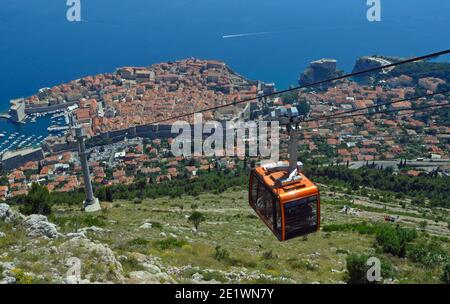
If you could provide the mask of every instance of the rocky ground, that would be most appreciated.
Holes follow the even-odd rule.
[[[368,254],[376,252],[373,247],[374,237],[351,232],[319,232],[310,236],[282,243],[278,242],[247,205],[245,191],[235,189],[218,195],[208,194],[177,199],[164,198],[144,201],[139,204],[131,202],[119,201],[103,205],[103,211],[93,214],[84,214],[75,207],[55,206],[53,213],[49,218],[38,215],[24,216],[6,204],[0,204],[0,283],[148,283],[152,284],[167,283],[343,283],[346,256],[351,252]],[[324,224],[357,222],[363,220],[382,220],[382,213],[359,210],[343,213],[335,197],[330,196],[323,199],[322,214]],[[428,269],[404,259],[387,256],[397,270],[396,277],[385,282],[439,282],[438,270]],[[203,213],[206,219],[196,231],[187,219],[194,210]],[[404,223],[414,227],[418,222]]]

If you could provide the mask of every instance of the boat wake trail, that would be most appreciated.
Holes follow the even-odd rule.
[[[317,27],[301,28],[297,28],[285,30],[270,31],[256,32],[242,33],[223,35],[222,37],[223,39],[240,38],[254,36],[270,35],[277,34],[292,33],[299,32],[322,31],[341,31],[348,30],[352,29],[352,27],[346,26],[335,26],[331,27],[327,26],[315,26]]]
[[[276,34],[293,32],[299,30],[285,30],[283,31],[271,31],[261,32],[243,33],[236,34],[224,35],[222,37],[223,39],[238,38],[243,37],[256,36],[265,35]]]

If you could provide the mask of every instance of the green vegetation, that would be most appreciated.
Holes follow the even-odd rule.
[[[281,94],[280,96],[285,104],[294,104],[296,105],[300,115],[305,115],[309,113],[310,111],[310,106],[308,102],[304,101],[299,101],[299,95],[298,91],[291,91]]]
[[[213,255],[214,259],[227,265],[232,266],[247,267],[252,268],[256,267],[256,263],[255,262],[237,258],[231,256],[230,252],[225,248],[223,248],[220,246],[215,246],[215,251]]]
[[[380,282],[375,281],[371,282],[367,279],[367,273],[371,265],[366,265],[371,256],[363,255],[352,254],[346,257],[346,261],[347,269],[347,273],[345,277],[345,281],[349,284],[375,284]],[[392,264],[388,261],[382,258],[381,259],[381,273],[380,271],[381,279],[392,278],[394,274],[394,270]]]
[[[124,271],[126,274],[133,271],[140,271],[145,270],[145,266],[144,268],[142,265],[136,258],[132,257],[126,257],[121,263]]]
[[[230,258],[230,254],[228,250],[224,248],[219,247],[221,246],[216,246],[214,254],[214,259],[216,259],[218,261],[228,260]]]
[[[402,258],[383,250],[383,245],[395,253],[404,239],[410,240],[403,231],[418,227],[421,219],[412,219],[413,223],[403,222],[399,228],[394,224],[381,222],[368,216],[378,213],[363,212],[357,215],[348,215],[339,212],[342,201],[336,200],[336,204],[323,203],[321,213],[324,225],[320,232],[309,235],[306,242],[301,238],[280,243],[247,205],[247,190],[228,190],[219,194],[203,193],[198,196],[184,196],[180,198],[161,197],[152,199],[146,198],[137,206],[132,200],[115,200],[115,206],[104,212],[86,215],[79,210],[65,205],[55,205],[49,219],[58,224],[62,233],[73,232],[80,227],[93,225],[105,228],[103,232],[90,233],[89,237],[93,242],[108,245],[122,265],[126,280],[131,280],[130,273],[134,271],[148,271],[144,264],[155,257],[168,269],[173,266],[184,270],[173,276],[178,282],[188,282],[195,273],[201,274],[205,280],[224,282],[237,277],[234,273],[247,273],[240,283],[287,283],[291,282],[308,283],[316,282],[333,283],[346,281],[346,258],[351,255],[362,255],[379,258],[382,263],[382,277],[402,283],[440,283],[446,261],[438,256],[449,249],[450,243],[444,234],[436,237],[420,232],[414,240],[406,242],[406,255]],[[6,233],[6,237],[0,238],[0,251],[9,253],[9,257],[26,262],[15,265],[26,273],[42,274],[45,282],[52,282],[52,274],[46,264],[39,266],[36,260],[40,255],[38,251],[14,252],[10,249],[27,241],[26,231],[19,229],[12,231],[12,224],[2,224],[0,230]],[[71,255],[83,258],[82,277],[94,281],[115,281],[109,275],[108,265],[96,265],[85,260],[78,252],[82,248],[74,248]],[[192,223],[186,220],[195,211],[189,207],[195,203],[198,209],[208,220],[201,223],[201,233],[192,232]],[[63,275],[67,270],[61,262],[65,259],[59,252],[46,256],[46,262],[57,265]],[[425,267],[426,256],[421,254],[430,251],[427,241],[432,241],[439,245],[431,260],[440,262]],[[142,223],[152,223],[152,228],[141,229]],[[51,241],[56,248],[65,239]],[[48,248],[48,240],[41,240],[43,248]],[[173,208],[172,205],[184,206],[184,208]],[[252,272],[265,276],[251,276]],[[430,222],[427,232],[433,227]],[[8,257],[0,259],[8,262]]]
[[[16,280],[17,284],[32,284],[33,282],[33,278],[29,275],[25,273],[22,269],[18,268],[15,268],[11,270],[11,271],[14,276]]]
[[[430,200],[430,206],[435,207],[439,207],[450,208],[450,177],[435,177],[423,176],[413,177],[392,174],[392,170],[387,169],[383,170],[379,169],[373,169],[365,167],[355,170],[350,169],[344,166],[329,166],[325,167],[306,167],[306,175],[314,181],[330,185],[344,185],[350,189],[357,190],[361,187],[370,187],[379,190],[402,194],[423,200],[426,198]]]
[[[146,239],[142,238],[137,238],[135,239],[134,239],[128,242],[128,245],[132,246],[135,245],[139,246],[142,245],[146,245],[150,243],[150,241]]]
[[[360,255],[349,255],[346,260],[347,270],[347,275],[345,279],[348,284],[365,284],[369,283],[367,279],[367,272],[370,267],[365,264],[369,258],[368,256]]]
[[[417,238],[417,234],[415,230],[411,229],[405,229],[398,226],[395,228],[389,225],[383,225],[382,228],[377,231],[376,239],[379,245],[382,246],[384,252],[392,254],[403,258],[406,254],[406,248],[407,244]]]
[[[166,238],[168,239],[161,240],[154,243],[157,248],[162,251],[175,248],[180,248],[187,244],[187,242],[182,240],[179,240],[175,238]]]
[[[142,199],[137,197],[138,198],[134,198],[133,201],[134,204],[142,204]]]
[[[446,262],[450,261],[450,257],[449,253],[443,248],[441,244],[436,241],[432,240],[426,240],[422,239],[419,243],[409,245],[407,248],[407,256],[414,261],[422,264],[428,267],[432,266],[441,265]]]
[[[206,220],[205,216],[201,213],[196,211],[197,212],[193,212],[188,219],[193,225],[196,230],[198,230],[200,223]]]
[[[240,282],[253,283],[293,282],[314,282],[333,283],[345,281],[366,283],[360,275],[368,267],[360,262],[367,257],[378,257],[382,263],[382,277],[402,283],[438,283],[448,275],[448,255],[450,242],[447,237],[445,212],[438,208],[425,208],[432,205],[427,197],[420,198],[420,189],[425,192],[428,187],[437,193],[441,188],[445,196],[446,187],[439,178],[431,178],[434,184],[427,183],[423,179],[395,176],[393,182],[409,184],[409,197],[417,199],[415,206],[408,197],[396,195],[402,193],[384,189],[389,186],[375,182],[380,171],[385,179],[391,180],[386,171],[365,168],[361,170],[347,171],[340,167],[332,167],[329,172],[324,168],[317,168],[317,172],[309,173],[315,181],[326,180],[332,192],[322,191],[322,230],[304,239],[300,238],[280,243],[247,205],[247,173],[217,172],[203,172],[198,178],[167,181],[157,185],[151,183],[97,188],[97,194],[110,192],[115,204],[107,204],[108,210],[88,215],[73,206],[66,206],[66,194],[54,193],[48,199],[54,212],[48,218],[58,225],[63,233],[73,232],[82,227],[96,226],[105,228],[103,232],[93,233],[88,236],[95,242],[109,245],[122,264],[125,276],[134,271],[146,271],[142,261],[146,256],[159,258],[164,265],[172,265],[181,269],[187,265],[194,266],[180,273],[176,280],[187,281],[196,273],[201,274],[205,280],[228,281],[231,276],[223,274],[230,272],[260,273],[265,276],[247,277]],[[9,225],[0,226],[7,236],[0,239],[0,250],[7,252],[13,246],[24,243],[26,232],[19,229],[12,231]],[[90,280],[107,281],[108,267],[87,263],[83,264]],[[34,263],[16,265],[28,273],[42,273],[51,278],[51,273]],[[401,214],[409,217],[405,220],[400,219],[398,224],[384,223],[384,215]],[[354,214],[339,213],[343,205],[359,208],[365,211]],[[35,261],[36,256],[20,252],[13,255],[20,260]],[[81,194],[81,199],[73,203],[81,203],[83,192],[72,193],[72,200]],[[359,195],[367,197],[368,205],[362,205]],[[354,187],[358,189],[346,194],[338,193]],[[61,256],[54,255],[48,258],[61,262]],[[425,225],[420,223],[425,219],[437,219]],[[201,232],[195,233],[192,228],[201,225]],[[151,223],[151,228],[142,229],[143,223]],[[399,203],[404,201],[408,202],[403,210]],[[191,195],[183,195],[186,186]],[[438,211],[443,216],[437,224]],[[344,182],[337,180],[342,174]]]
[[[79,228],[96,226],[97,227],[105,227],[107,223],[106,222],[106,217],[103,215],[95,215],[85,214],[73,216],[58,216],[54,214],[49,216],[49,221],[53,222],[64,230],[69,231],[77,231]]]
[[[450,284],[450,262],[446,264],[445,265],[443,268],[443,273],[441,277],[442,282],[448,284]]]
[[[435,267],[444,264],[450,260],[449,254],[440,241],[434,239],[430,239],[425,236],[420,237],[414,229],[404,228],[390,224],[379,224],[375,223],[359,222],[360,223],[337,224],[328,225],[323,227],[323,231],[329,232],[338,231],[336,232],[348,231],[357,232],[364,235],[375,235],[377,244],[381,248],[384,253],[388,253],[401,258],[406,257],[410,258],[414,262],[419,263],[427,267]],[[417,238],[418,242],[414,242]]]
[[[107,191],[103,188],[98,188],[96,192],[97,197],[102,201],[106,201],[107,197],[106,192],[110,191],[113,199],[123,199],[132,200],[137,197],[142,198],[156,198],[165,196],[169,196],[173,198],[188,195],[197,196],[201,193],[206,192],[211,192],[217,194],[223,192],[227,189],[234,187],[241,187],[248,183],[248,176],[246,172],[242,170],[238,170],[235,172],[228,171],[222,172],[206,172],[195,179],[177,179],[157,184],[147,184],[143,185],[137,184],[125,185],[121,184],[108,187]]]
[[[407,75],[413,78],[416,84],[419,78],[431,77],[440,78],[450,83],[450,63],[440,62],[434,62],[422,61],[418,62],[410,63],[398,66],[389,73],[387,77],[397,77],[403,75]]]
[[[31,188],[29,192],[26,196],[23,196],[18,199],[18,204],[21,205],[20,209],[21,213],[28,215],[33,214],[38,214],[47,215],[51,214],[50,198],[50,194],[47,188],[36,183],[33,183]]]

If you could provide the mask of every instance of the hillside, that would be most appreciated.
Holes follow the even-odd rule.
[[[248,206],[246,191],[236,186],[218,195],[206,193],[201,194],[197,197],[170,198],[166,197],[132,201],[119,200],[103,205],[105,209],[97,214],[87,215],[68,205],[53,206],[53,213],[48,219],[57,225],[58,236],[54,238],[38,237],[43,233],[54,237],[55,227],[49,223],[26,225],[17,213],[9,211],[0,216],[0,253],[0,281],[25,283],[47,283],[76,282],[76,277],[66,275],[74,257],[81,260],[81,283],[100,282],[147,283],[199,283],[203,282],[262,283],[343,283],[346,270],[346,259],[349,254],[361,254],[380,257],[389,271],[384,283],[440,283],[443,261],[448,260],[449,244],[449,230],[445,221],[426,219],[427,225],[423,224],[425,214],[407,202],[405,210],[396,208],[395,204],[383,203],[370,199],[331,192],[330,188],[322,187],[322,232],[280,244]],[[407,257],[400,258],[384,251],[374,232],[377,225],[396,227],[395,224],[383,224],[385,214],[399,215],[398,223],[402,227],[418,230],[418,237],[408,244]],[[196,232],[188,220],[193,211],[201,212],[205,216],[205,220]],[[347,213],[341,211],[344,205],[355,207]],[[420,246],[426,246],[426,259],[420,253]]]

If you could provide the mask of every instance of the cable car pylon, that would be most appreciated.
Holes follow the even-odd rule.
[[[83,173],[83,177],[86,197],[83,203],[83,210],[86,212],[95,212],[101,210],[99,199],[94,196],[92,184],[90,175],[89,164],[87,158],[87,154],[85,144],[85,136],[83,127],[76,122],[71,112],[69,115],[69,124],[72,134],[76,138],[78,145],[78,151],[81,165]]]

